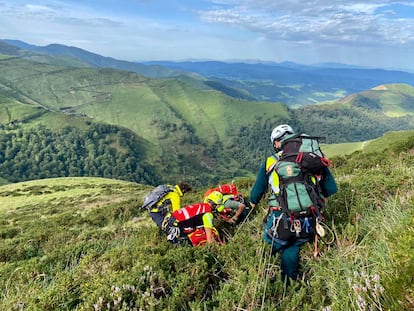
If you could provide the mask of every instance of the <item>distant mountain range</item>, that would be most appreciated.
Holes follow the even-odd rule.
[[[401,71],[393,71],[381,69],[372,69],[342,66],[338,64],[328,67],[327,64],[319,66],[306,66],[288,62],[282,63],[258,63],[254,64],[238,63],[226,63],[213,61],[199,62],[187,62],[153,61],[145,64],[164,66],[174,70],[182,70],[197,73],[223,85],[234,89],[247,91],[249,96],[257,100],[265,100],[282,102],[290,106],[297,107],[340,98],[347,95],[369,89],[382,84],[395,83],[403,83],[414,85],[414,74]]]
[[[111,68],[135,72],[150,78],[169,78],[180,79],[201,89],[210,88],[218,90],[230,96],[245,99],[263,101],[281,102],[290,107],[296,107],[339,99],[350,94],[360,92],[383,84],[400,83],[414,85],[414,73],[380,69],[373,69],[329,63],[312,66],[302,65],[290,62],[274,63],[269,62],[255,63],[230,63],[214,61],[191,61],[187,62],[155,61],[141,63],[125,61],[103,56],[74,47],[57,44],[52,44],[44,47],[32,45],[18,40],[0,40],[0,41],[19,48],[38,53],[75,59],[82,62],[87,66],[99,68]]]

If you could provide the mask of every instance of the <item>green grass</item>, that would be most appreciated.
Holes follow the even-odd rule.
[[[382,203],[378,210],[364,213],[364,218],[359,219],[354,226],[349,225],[348,231],[338,236],[337,246],[322,256],[318,262],[308,261],[309,269],[315,277],[310,280],[310,285],[323,295],[321,288],[325,288],[330,307],[334,310],[360,310],[357,306],[365,304],[365,310],[410,310],[410,304],[407,300],[404,304],[400,300],[412,297],[414,288],[406,274],[412,275],[413,267],[411,262],[412,256],[404,252],[412,242],[408,242],[414,237],[412,230],[407,231],[413,224],[413,213],[406,205],[402,205],[392,199]],[[404,234],[403,231],[407,233],[406,237],[401,239],[395,238]],[[399,256],[403,256],[400,262]]]
[[[399,131],[387,132],[383,137],[375,139],[367,143],[364,149],[368,152],[380,152],[387,148],[389,148],[396,144],[399,144],[406,141],[413,141],[414,131],[407,130],[409,131]]]
[[[14,184],[9,184],[1,187],[1,200],[0,211],[4,213],[6,210],[11,211],[23,206],[35,206],[40,205],[45,202],[54,202],[54,204],[59,205],[63,202],[72,205],[76,204],[83,205],[83,208],[88,208],[89,204],[93,206],[96,204],[106,204],[111,202],[115,202],[121,198],[125,200],[135,197],[135,191],[137,195],[148,189],[147,187],[132,183],[117,180],[101,178],[91,178],[69,177],[67,178],[61,178],[37,180]],[[134,194],[125,195],[129,189],[134,190]]]
[[[328,158],[331,158],[335,156],[344,155],[348,155],[358,150],[364,149],[363,148],[366,142],[356,142],[352,143],[330,144],[321,144],[321,147],[323,151]]]
[[[390,149],[394,145],[412,141],[414,135],[414,131],[410,130],[405,131],[393,131],[385,133],[382,137],[368,141],[336,144],[321,144],[322,149],[328,158],[330,158],[338,156],[349,155],[356,151],[361,151],[365,153],[371,153],[382,152],[386,149]]]

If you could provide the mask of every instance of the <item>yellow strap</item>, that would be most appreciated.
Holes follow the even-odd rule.
[[[278,160],[276,156],[272,155],[266,159],[266,173],[268,177],[268,181],[272,189],[273,193],[278,194],[279,192],[279,178],[276,172],[273,170]]]
[[[277,158],[273,155],[269,157],[266,160],[266,173],[269,174],[274,167],[277,161]]]

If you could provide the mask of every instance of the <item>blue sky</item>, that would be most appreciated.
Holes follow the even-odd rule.
[[[360,0],[315,0],[311,1],[297,0],[141,0],[63,0],[0,0],[0,39],[16,39],[40,46],[56,43],[79,47],[102,55],[130,61],[207,59],[231,61],[237,60],[290,61],[305,64],[332,62],[380,68],[400,69],[414,71],[414,1]]]

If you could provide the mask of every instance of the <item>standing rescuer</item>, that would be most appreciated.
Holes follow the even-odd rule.
[[[263,236],[265,242],[271,245],[272,254],[281,253],[281,267],[282,279],[289,284],[290,280],[297,280],[299,273],[300,247],[307,242],[311,241],[316,232],[315,228],[318,222],[323,221],[322,210],[325,206],[325,197],[330,196],[337,191],[336,184],[328,168],[329,163],[320,149],[317,138],[302,133],[296,134],[290,125],[284,124],[274,128],[271,134],[271,140],[275,153],[267,158],[260,166],[256,179],[250,194],[250,205],[254,208],[268,190],[270,191],[268,199],[268,212],[265,221],[265,228]]]

